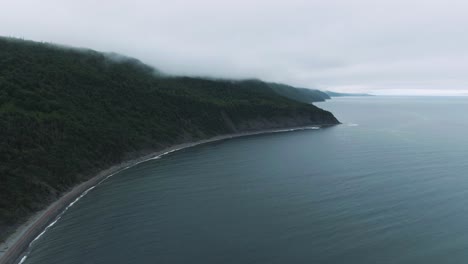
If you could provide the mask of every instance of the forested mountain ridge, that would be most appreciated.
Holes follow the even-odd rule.
[[[356,97],[369,96],[373,96],[373,95],[365,93],[341,93],[329,91],[323,91],[330,97]]]
[[[145,152],[161,149],[170,145],[223,134],[263,129],[322,124],[338,124],[337,119],[330,113],[314,106],[289,99],[274,92],[268,83],[257,81],[210,80],[190,77],[166,77],[156,70],[134,59],[111,56],[91,50],[81,50],[16,39],[0,38],[0,237],[5,227],[17,222],[48,204],[77,183],[86,180],[98,171]]]
[[[318,102],[322,102],[328,99],[331,99],[328,94],[319,90],[310,89],[293,87],[288,85],[276,83],[269,83],[269,86],[278,94],[293,100],[306,103]]]

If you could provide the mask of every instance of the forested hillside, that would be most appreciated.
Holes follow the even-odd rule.
[[[331,97],[346,97],[363,96],[372,96],[372,95],[364,93],[341,93],[329,91],[325,91],[326,94]]]
[[[269,86],[278,94],[288,98],[294,100],[306,103],[318,102],[322,102],[331,98],[328,94],[319,90],[316,90],[304,88],[298,88],[283,84],[273,83],[269,83]]]
[[[54,200],[73,185],[88,178],[101,169],[148,151],[160,149],[169,145],[234,132],[283,127],[339,123],[333,115],[312,105],[291,100],[275,93],[268,84],[260,81],[244,81],[212,80],[184,77],[166,77],[154,69],[134,59],[112,56],[89,50],[80,50],[15,39],[0,38],[0,235],[3,228],[17,222]]]

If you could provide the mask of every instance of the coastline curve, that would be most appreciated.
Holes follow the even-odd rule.
[[[174,145],[170,147],[113,166],[102,171],[90,179],[74,187],[56,201],[49,205],[46,209],[39,212],[30,218],[30,220],[23,224],[2,243],[1,247],[7,248],[0,257],[0,264],[9,264],[22,263],[27,259],[28,250],[33,243],[38,239],[51,227],[58,221],[65,212],[89,192],[109,178],[122,171],[144,162],[159,158],[163,156],[174,152],[180,150],[208,143],[241,137],[267,134],[319,129],[325,127],[333,126],[336,124],[325,124],[321,125],[317,125],[277,129],[261,130],[216,136],[202,140]],[[4,246],[10,244],[11,246]]]

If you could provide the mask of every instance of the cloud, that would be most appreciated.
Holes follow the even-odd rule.
[[[468,91],[468,36],[464,31],[468,23],[468,18],[465,14],[468,7],[466,1],[404,0],[346,0],[310,1],[239,0],[235,1],[207,0],[188,1],[110,0],[93,1],[89,0],[16,0],[3,2],[0,11],[0,34],[41,41],[45,41],[120,53],[135,57],[164,71],[173,74],[197,75],[232,78],[258,78],[300,86],[342,91],[377,92],[387,91],[391,94],[408,89],[412,91]]]

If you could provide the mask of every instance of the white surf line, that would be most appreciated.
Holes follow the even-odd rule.
[[[93,186],[92,186],[86,190],[78,197],[75,200],[65,207],[54,220],[54,221],[49,224],[43,231],[30,242],[29,247],[37,240],[51,227],[56,224],[58,220],[60,220],[63,214],[71,207],[89,192],[97,186],[97,184]]]
[[[27,258],[26,254],[25,256],[22,257],[19,263],[20,264],[24,263],[24,262]]]
[[[86,190],[78,197],[72,202],[63,209],[51,223],[38,235],[29,243],[28,248],[23,255],[23,256],[18,264],[22,264],[27,258],[31,250],[29,250],[34,242],[36,241],[47,232],[49,228],[56,224],[61,218],[64,213],[77,202],[92,190],[105,181],[116,174],[133,167],[139,164],[152,160],[158,159],[164,156],[177,151],[188,148],[204,144],[222,140],[254,135],[277,133],[297,131],[306,130],[316,130],[321,128],[317,126],[313,126],[311,127],[306,127],[286,129],[275,130],[269,131],[262,131],[242,134],[221,136],[218,138],[203,140],[189,144],[183,147],[173,149],[165,152],[156,156],[141,160],[134,163],[112,173],[105,177],[94,185]]]

